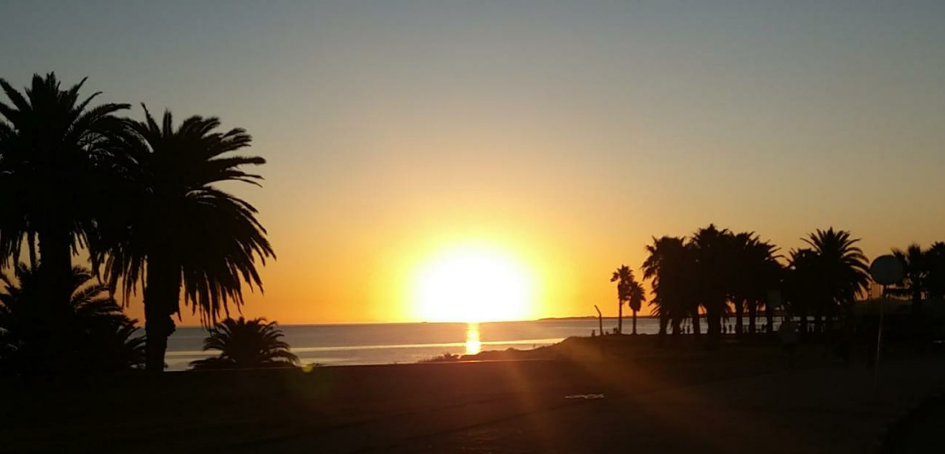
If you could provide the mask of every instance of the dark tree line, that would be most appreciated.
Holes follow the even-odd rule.
[[[779,309],[799,318],[801,332],[828,332],[834,329],[834,322],[849,314],[855,301],[866,293],[870,286],[869,263],[850,232],[831,228],[816,231],[803,238],[805,246],[782,255],[777,247],[752,232],[733,232],[710,225],[698,230],[688,237],[659,237],[646,247],[647,256],[642,266],[643,278],[652,284],[652,312],[660,321],[660,336],[682,334],[684,321],[690,321],[694,334],[703,333],[702,320],[706,322],[705,332],[712,343],[719,340],[725,318],[734,318],[733,332],[738,335],[774,331],[774,313]],[[904,251],[894,250],[907,272],[901,283],[891,288],[890,293],[912,297],[914,313],[921,314],[922,300],[945,297],[945,244],[938,242],[925,251],[915,244]],[[618,289],[620,304],[627,300],[623,290]],[[618,276],[621,268],[612,280],[623,282]],[[626,269],[625,273],[632,281],[632,273]]]

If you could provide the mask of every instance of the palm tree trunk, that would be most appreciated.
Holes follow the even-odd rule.
[[[632,310],[632,334],[635,335],[637,334],[637,312],[636,310]]]
[[[774,330],[773,332],[774,316],[774,309],[771,304],[766,302],[765,305],[766,333],[773,336]]]
[[[829,334],[833,332],[837,315],[839,311],[839,306],[834,304],[827,307],[825,313],[825,322],[824,320],[825,327],[824,332]]]
[[[748,330],[749,334],[756,334],[756,323],[758,303],[751,301],[748,305],[748,312],[749,326]]]
[[[622,334],[622,301],[618,303],[618,327],[617,332],[618,334]]]
[[[172,316],[179,311],[179,296],[181,281],[180,273],[172,263],[159,256],[152,254],[147,265],[147,280],[144,294],[145,316],[146,350],[146,370],[158,373],[163,371],[168,338],[175,330],[175,326]]]
[[[921,315],[922,309],[922,290],[917,284],[913,284],[912,299],[912,303],[911,308],[913,316],[918,317]]]
[[[744,300],[739,300],[734,303],[736,319],[735,324],[735,333],[740,336],[743,332],[743,313],[745,302]]]
[[[714,303],[710,303],[707,307],[706,317],[707,317],[708,328],[707,333],[712,341],[717,341],[721,335],[722,312],[720,304]]]
[[[660,325],[658,337],[658,345],[661,346],[664,344],[665,338],[667,334],[667,328],[669,324],[670,320],[666,310],[661,310],[659,317],[659,321]]]
[[[719,336],[721,336],[721,317],[716,308],[712,308],[706,311],[707,330],[706,333],[710,340],[714,342],[718,340]]]

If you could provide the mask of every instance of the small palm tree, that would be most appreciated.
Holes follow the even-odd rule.
[[[289,351],[289,345],[282,340],[283,334],[276,326],[276,322],[266,322],[265,319],[259,318],[248,321],[241,317],[237,320],[228,318],[218,323],[209,330],[209,335],[204,342],[204,351],[213,350],[220,351],[220,356],[191,362],[194,369],[241,369],[298,366],[299,358]]]
[[[632,272],[629,267],[622,265],[613,273],[610,282],[617,282],[618,304],[618,324],[617,333],[622,335],[622,310],[624,303],[629,300],[630,286],[630,281],[632,278]]]
[[[647,300],[642,286],[634,277],[631,272],[630,277],[630,282],[627,301],[629,306],[632,311],[632,334],[637,335],[637,313],[641,310],[642,304]]]
[[[5,369],[19,373],[77,372],[108,372],[141,367],[144,363],[144,339],[137,335],[136,321],[126,317],[105,286],[98,282],[87,269],[74,266],[68,286],[72,295],[67,302],[45,300],[45,269],[34,270],[22,263],[15,268],[15,279],[0,274],[0,282],[5,286],[0,295],[0,349]]]
[[[636,320],[637,312],[641,310],[642,303],[646,301],[644,289],[635,278],[631,269],[624,265],[622,265],[613,273],[611,282],[617,282],[618,298],[618,333],[622,335],[622,309],[624,302],[628,303],[633,315],[633,325],[632,334],[637,334],[636,329]]]
[[[145,122],[127,121],[124,133],[112,146],[117,151],[115,172],[123,176],[123,196],[113,200],[117,207],[97,231],[93,259],[96,264],[104,263],[106,276],[112,287],[122,284],[125,298],[140,284],[144,289],[145,325],[148,341],[148,370],[163,371],[167,340],[175,328],[172,316],[180,312],[181,294],[184,304],[191,304],[209,326],[232,304],[239,306],[243,300],[243,284],[262,290],[262,282],[257,270],[257,260],[264,265],[266,258],[275,257],[263,227],[256,218],[257,211],[251,204],[217,188],[218,183],[235,182],[248,183],[258,186],[261,176],[245,172],[244,167],[265,164],[263,157],[231,155],[249,146],[252,138],[241,128],[215,133],[220,124],[219,119],[191,116],[175,128],[172,115],[168,110],[159,124],[145,108]]]

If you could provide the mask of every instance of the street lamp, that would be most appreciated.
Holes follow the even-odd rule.
[[[903,267],[900,261],[894,255],[883,255],[875,259],[870,266],[870,273],[874,281],[882,286],[882,296],[879,302],[879,321],[878,326],[874,380],[874,387],[878,389],[879,376],[880,356],[883,326],[884,310],[884,304],[887,294],[887,286],[898,283],[903,279],[904,273]]]

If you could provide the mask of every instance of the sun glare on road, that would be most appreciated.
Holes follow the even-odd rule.
[[[414,289],[418,315],[423,321],[440,322],[477,322],[527,319],[533,315],[533,283],[530,272],[512,256],[501,251],[485,247],[466,247],[450,250],[432,258],[418,273]]]

